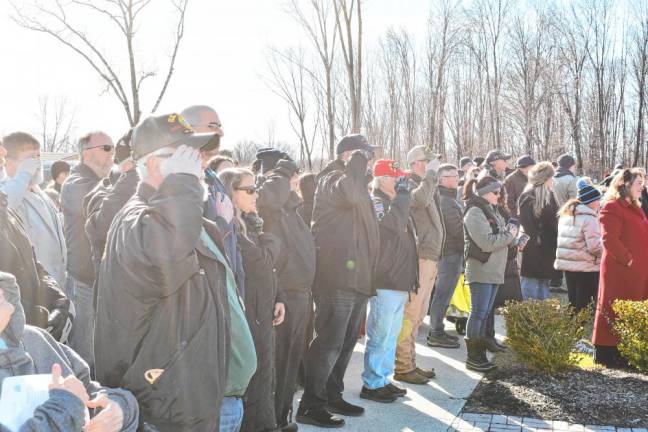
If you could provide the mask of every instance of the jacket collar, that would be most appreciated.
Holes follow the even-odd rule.
[[[92,179],[98,181],[100,180],[100,177],[87,165],[83,163],[79,163],[79,164],[72,168],[72,172],[77,173],[81,176],[79,177]]]
[[[439,185],[438,188],[440,195],[447,196],[447,197],[456,198],[457,190],[458,189],[452,189]]]
[[[597,214],[596,211],[592,209],[588,206],[584,204],[579,204],[575,209],[574,211],[575,215],[581,214],[582,215],[588,215],[595,216],[595,218]]]
[[[559,178],[567,176],[575,177],[574,173],[572,173],[569,169],[562,167],[558,167],[554,176],[555,178]]]
[[[388,195],[378,188],[374,190],[372,195],[375,197],[379,198],[389,203],[393,200],[388,196]]]

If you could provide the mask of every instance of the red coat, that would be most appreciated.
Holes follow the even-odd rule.
[[[601,209],[600,217],[603,245],[604,249],[602,258],[599,290],[593,337],[593,343],[597,345],[610,346],[616,346],[618,342],[617,337],[611,331],[610,319],[614,318],[611,308],[611,303],[616,299],[644,300],[648,299],[648,220],[641,209],[623,200],[607,202]]]

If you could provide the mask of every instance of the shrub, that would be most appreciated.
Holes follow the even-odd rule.
[[[583,336],[585,324],[589,318],[589,309],[585,308],[577,314],[571,306],[562,305],[556,298],[542,301],[532,300],[521,302],[508,302],[503,310],[507,331],[507,341],[516,357],[529,368],[550,374],[556,374],[576,365],[579,357],[573,352],[574,345]]]
[[[629,364],[644,372],[648,372],[648,301],[615,300],[612,305],[612,309],[616,315],[613,326],[619,340],[618,348],[620,353],[628,360]]]

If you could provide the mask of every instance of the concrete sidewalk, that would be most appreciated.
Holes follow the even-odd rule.
[[[381,432],[385,431],[422,432],[446,431],[463,407],[465,400],[472,392],[483,375],[466,370],[464,365],[466,353],[463,338],[460,349],[451,349],[431,348],[426,345],[426,339],[429,329],[427,318],[420,331],[416,348],[418,365],[425,368],[434,368],[437,374],[436,378],[426,385],[412,385],[396,382],[398,386],[407,387],[408,395],[391,404],[382,404],[358,398],[362,386],[361,375],[363,368],[363,359],[365,339],[359,340],[345,377],[345,387],[344,398],[349,402],[363,406],[366,410],[364,416],[355,418],[345,416],[346,426],[340,430],[364,432]],[[300,424],[298,430],[306,432],[322,431],[326,429]],[[503,337],[503,320],[497,315],[496,325],[499,340]],[[454,325],[446,322],[446,332],[456,335]],[[301,393],[295,396],[295,414]]]

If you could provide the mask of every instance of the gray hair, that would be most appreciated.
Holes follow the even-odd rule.
[[[371,184],[371,187],[373,191],[380,189],[381,181],[389,177],[387,176],[381,176],[377,177],[374,177]]]

